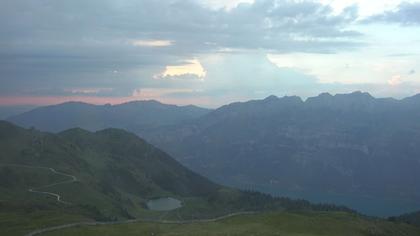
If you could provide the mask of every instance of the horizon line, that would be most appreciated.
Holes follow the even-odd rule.
[[[61,97],[47,96],[43,97],[39,96],[34,97],[30,96],[12,96],[0,97],[0,107],[39,107],[52,106],[70,103],[80,103],[98,106],[106,106],[104,105],[116,106],[136,102],[149,102],[153,101],[164,105],[185,106],[194,106],[209,109],[216,109],[220,107],[234,103],[264,100],[271,97],[281,98],[296,97],[305,102],[309,99],[318,97],[322,95],[328,95],[334,97],[338,95],[365,94],[370,96],[375,99],[391,99],[399,101],[420,95],[420,93],[400,98],[390,96],[384,97],[371,95],[371,93],[363,91],[358,90],[346,93],[338,93],[322,92],[315,96],[304,97],[297,95],[288,95],[278,96],[274,94],[262,98],[248,99],[240,99],[224,103],[222,105],[214,106],[208,106],[200,104],[195,104],[191,102],[184,103],[179,101],[177,104],[176,99],[169,99],[148,98],[142,99],[130,97],[105,97],[83,96],[59,96]],[[24,103],[28,99],[34,103]]]

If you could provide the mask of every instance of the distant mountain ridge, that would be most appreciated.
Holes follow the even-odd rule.
[[[73,116],[66,106],[56,106],[55,114],[66,114],[63,120],[57,119],[61,127],[82,127],[95,130],[105,126],[123,128],[137,134],[168,153],[183,164],[195,171],[220,183],[247,189],[253,189],[281,195],[291,192],[299,197],[312,199],[305,194],[319,193],[370,198],[397,199],[391,203],[387,200],[381,205],[393,205],[403,200],[411,203],[388,210],[380,206],[364,211],[366,205],[372,204],[351,205],[347,202],[334,202],[338,204],[347,204],[365,213],[384,216],[397,215],[420,208],[420,189],[416,180],[420,178],[420,94],[400,100],[390,98],[375,98],[369,94],[358,91],[353,93],[333,95],[326,93],[304,100],[296,96],[277,97],[271,96],[261,100],[254,100],[229,104],[214,110],[200,110],[187,117],[180,110],[190,108],[169,106],[172,112],[144,112],[148,110],[135,108],[129,104],[118,109],[119,122],[108,122],[112,113],[95,112],[96,106],[88,106],[84,112],[76,112]],[[34,113],[27,113],[10,120],[28,127],[33,126],[42,130],[58,129],[53,118],[49,116],[51,107],[37,109],[38,118],[32,119]],[[133,118],[131,109],[136,110],[137,117],[143,118],[148,115],[153,122],[143,122],[133,125]],[[168,107],[153,101],[143,106]],[[49,121],[35,125],[36,119]],[[73,118],[89,118],[89,126],[84,119]],[[171,113],[180,115],[171,118]]]
[[[177,125],[163,127],[140,135],[169,153],[182,163],[196,171],[221,183],[244,188],[253,188],[279,194],[283,192],[315,192],[341,194],[348,196],[366,196],[413,201],[420,207],[420,188],[415,179],[420,179],[420,95],[399,100],[388,98],[374,98],[369,93],[355,92],[350,94],[331,95],[326,93],[304,100],[295,96],[279,98],[274,95],[262,100],[255,100],[226,105],[192,121]],[[397,214],[404,210],[387,212],[385,207],[374,212],[369,210],[370,214],[387,215]],[[413,211],[417,209],[404,209]]]
[[[196,118],[208,113],[209,109],[202,108],[191,105],[187,106],[180,106],[163,104],[154,100],[146,101],[135,101],[117,105],[95,105],[79,102],[69,102],[56,105],[41,107],[35,109],[9,118],[7,120],[24,127],[35,127],[43,131],[58,132],[68,129],[77,127],[93,131],[109,128],[122,128],[133,132],[137,132],[144,129],[148,129],[164,125],[168,125]]]

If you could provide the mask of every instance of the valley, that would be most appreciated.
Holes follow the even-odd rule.
[[[259,222],[255,229],[249,229],[250,233],[268,229],[264,235],[270,235],[283,230],[266,223],[267,214],[274,218],[296,217],[303,222],[322,219],[324,225],[331,221],[339,228],[330,231],[342,235],[350,227],[353,235],[392,235],[401,230],[408,236],[418,229],[405,223],[415,222],[411,216],[394,217],[419,209],[416,183],[410,180],[417,172],[417,147],[410,144],[417,142],[416,127],[417,108],[402,101],[393,103],[402,113],[410,112],[409,122],[396,126],[390,131],[379,129],[362,130],[364,122],[376,122],[379,128],[387,126],[387,122],[375,114],[388,111],[389,101],[375,99],[366,94],[355,93],[336,97],[322,95],[304,103],[298,98],[289,97],[281,98],[271,97],[261,100],[233,104],[170,124],[164,123],[137,130],[138,134],[150,140],[156,147],[125,129],[106,128],[113,123],[103,125],[104,130],[88,126],[90,131],[79,128],[78,122],[84,115],[72,109],[72,118],[59,124],[59,133],[42,132],[28,123],[22,128],[8,122],[0,121],[0,162],[0,174],[4,179],[0,194],[3,224],[9,235],[98,234],[101,230],[130,235],[153,227],[162,235],[171,234],[187,235],[192,231],[198,236],[213,227],[222,227],[225,234],[239,235],[246,229],[247,221]],[[34,111],[40,122],[44,116],[54,116],[54,112],[66,113],[67,107],[79,104],[66,104]],[[322,230],[310,227],[302,232],[296,229],[309,225],[291,221],[296,228],[285,228],[283,233],[304,235]],[[413,129],[407,143],[388,143],[409,129]],[[164,104],[146,102],[145,106],[150,110],[167,108]],[[315,124],[311,130],[300,125],[309,123],[307,118],[300,121],[298,117],[312,117]],[[20,116],[20,120],[33,120],[31,111]],[[374,164],[382,161],[381,171],[373,172]],[[392,166],[392,173],[404,173],[393,179],[387,174]],[[308,105],[323,99],[329,100],[328,104]],[[377,111],[366,113],[365,106],[376,107]],[[171,106],[171,113],[184,108]],[[362,226],[358,227],[350,226],[353,220]],[[377,217],[393,217],[391,222]],[[177,158],[180,164],[158,146]],[[369,133],[375,134],[375,141],[369,138]],[[197,225],[205,230],[196,232]],[[29,217],[31,224],[23,226]],[[345,118],[352,122],[348,127]],[[401,158],[393,158],[397,153]]]
[[[142,221],[167,223],[172,222],[177,224],[213,222],[248,212],[283,211],[299,211],[346,212],[353,214],[358,214],[345,207],[321,204],[312,204],[303,200],[293,200],[281,197],[277,198],[259,193],[243,191],[218,185],[195,173],[190,171],[178,163],[165,153],[147,143],[133,134],[118,129],[108,129],[94,133],[80,129],[72,129],[56,134],[42,132],[32,129],[25,129],[0,120],[0,163],[9,163],[0,167],[1,182],[0,187],[0,228],[9,235],[20,235],[30,233],[40,229],[84,222],[102,225]],[[146,205],[153,199],[169,198],[179,199],[183,205],[171,211],[155,211]]]
[[[0,0],[0,236],[409,236],[420,236],[420,0],[115,0]]]
[[[385,217],[393,216],[420,209],[420,193],[416,179],[420,178],[420,163],[419,158],[420,128],[417,122],[420,118],[420,101],[418,95],[399,100],[390,98],[375,98],[368,93],[354,92],[355,93],[333,95],[326,93],[304,100],[295,96],[281,98],[273,96],[263,99],[229,104],[213,110],[190,106],[181,107],[163,104],[156,101],[141,101],[113,106],[109,105],[97,106],[80,103],[67,103],[40,108],[9,118],[10,121],[28,128],[33,127],[45,131],[59,132],[68,129],[81,127],[93,132],[99,129],[118,127],[134,133],[169,154],[186,167],[215,182],[235,188],[258,191],[278,196],[287,196],[293,198],[303,198],[314,202],[346,205],[364,214]],[[55,121],[50,121],[47,117],[63,117]],[[128,117],[137,117],[132,121]]]
[[[413,210],[420,209],[420,194],[417,181],[420,177],[419,145],[420,141],[420,127],[418,123],[420,116],[420,100],[418,95],[399,100],[389,98],[374,98],[369,93],[355,92],[348,94],[323,94],[303,100],[298,97],[278,97],[272,96],[259,100],[228,104],[199,118],[180,124],[161,127],[155,130],[138,133],[147,140],[170,154],[187,167],[219,183],[243,189],[250,189],[276,195],[303,198],[318,202],[321,201],[347,205],[365,214],[380,216],[389,216],[401,214],[410,208]],[[373,202],[369,199],[378,199],[376,207],[368,207]],[[396,207],[383,211],[389,205]]]

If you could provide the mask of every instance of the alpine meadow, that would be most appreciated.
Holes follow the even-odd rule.
[[[120,236],[244,236],[420,236],[420,0],[159,0],[1,0],[0,5],[0,159],[0,236],[11,236]]]

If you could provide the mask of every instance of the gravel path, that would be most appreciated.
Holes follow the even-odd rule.
[[[35,230],[25,235],[26,236],[33,236],[48,232],[64,229],[75,227],[86,226],[92,226],[115,225],[122,224],[139,223],[143,222],[144,223],[174,224],[184,224],[203,223],[207,223],[219,221],[225,219],[236,216],[245,215],[255,214],[258,212],[243,211],[245,212],[239,212],[233,213],[218,217],[210,219],[181,220],[174,221],[158,219],[159,220],[143,219],[135,219],[122,221],[106,222],[82,222],[72,223]],[[52,172],[55,174],[67,177],[70,179],[68,180],[59,182],[39,187],[33,188],[28,189],[29,192],[34,193],[43,194],[55,197],[58,202],[65,204],[72,204],[69,202],[61,200],[61,195],[57,193],[50,192],[44,191],[38,191],[41,189],[59,185],[72,183],[78,181],[77,177],[72,175],[56,171],[55,168],[24,165],[10,164],[0,164],[0,166],[7,166],[25,168],[44,169]]]
[[[60,172],[57,171],[53,168],[48,167],[32,166],[27,165],[9,164],[0,164],[0,166],[6,166],[24,168],[40,169],[44,169],[58,175],[64,176],[69,178],[69,180],[62,181],[60,182],[54,183],[39,187],[33,188],[29,188],[28,191],[32,193],[44,194],[46,195],[55,197],[58,202],[65,204],[72,204],[69,202],[61,200],[62,196],[58,193],[49,192],[45,191],[38,191],[41,189],[59,185],[72,183],[78,181],[77,177],[75,176]]]

